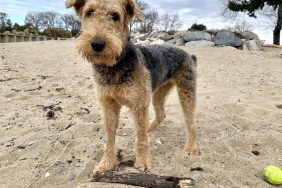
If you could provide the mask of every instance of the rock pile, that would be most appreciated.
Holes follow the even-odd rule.
[[[263,42],[259,39],[258,35],[252,32],[248,31],[242,32],[238,31],[234,32],[227,30],[221,30],[211,29],[206,31],[189,31],[169,32],[155,31],[151,33],[147,33],[143,34],[137,33],[132,36],[132,41],[137,44],[143,45],[158,44],[178,46],[195,46],[202,47],[227,46],[231,46],[239,49],[248,50],[262,50]]]

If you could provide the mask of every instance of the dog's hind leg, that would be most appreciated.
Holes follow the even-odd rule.
[[[183,66],[181,70],[177,73],[175,77],[175,81],[177,86],[177,90],[179,95],[179,99],[181,104],[185,120],[187,136],[186,143],[184,149],[185,152],[190,155],[197,155],[198,153],[197,142],[197,134],[196,113],[196,66],[195,66],[188,61],[188,63],[184,65]]]
[[[154,120],[151,123],[150,121],[150,126],[148,130],[148,131],[152,131],[154,129],[164,120],[165,116],[164,106],[165,100],[166,95],[167,95],[173,86],[173,84],[172,82],[168,82],[164,85],[163,85],[159,88],[153,93],[152,102],[155,114]]]

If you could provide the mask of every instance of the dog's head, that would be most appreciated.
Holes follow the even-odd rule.
[[[96,64],[105,64],[108,66],[112,66],[116,64],[117,60],[121,55],[122,51],[128,42],[128,24],[134,17],[140,21],[143,21],[144,17],[138,6],[134,0],[67,0],[65,4],[67,8],[74,7],[78,16],[80,17],[82,24],[81,33],[77,41],[77,46],[83,57],[84,57],[90,62]]]

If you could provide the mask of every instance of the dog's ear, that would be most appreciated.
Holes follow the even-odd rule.
[[[144,15],[140,9],[139,5],[134,1],[136,0],[128,0],[124,1],[126,2],[126,11],[128,15],[129,15],[131,19],[134,17],[139,21],[142,21],[140,22],[144,21],[144,17],[145,19]]]
[[[85,4],[86,0],[67,0],[65,3],[65,7],[68,8],[74,7],[78,16],[82,16],[82,8]]]

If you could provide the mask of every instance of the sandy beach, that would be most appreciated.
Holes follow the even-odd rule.
[[[102,157],[105,134],[101,125],[100,108],[95,98],[95,87],[91,66],[80,57],[76,50],[74,41],[49,41],[47,42],[36,42],[0,44],[0,187],[8,188],[26,187],[35,181],[31,187],[75,187],[79,188],[92,187],[131,187],[129,186],[88,182],[94,167]],[[282,49],[270,50],[255,52],[243,51],[230,47],[216,48],[182,47],[188,52],[198,56],[198,112],[197,119],[199,130],[199,147],[201,152],[199,156],[185,156],[182,150],[185,142],[184,120],[176,91],[172,91],[166,101],[166,119],[158,128],[149,134],[153,163],[150,173],[161,175],[191,177],[195,180],[195,187],[200,188],[254,187],[259,188],[273,187],[264,181],[261,171],[268,165],[275,165],[282,168]],[[122,150],[123,160],[134,159],[135,129],[130,111],[123,107],[120,119],[120,125],[117,135],[117,148]],[[134,168],[126,167],[120,171],[136,172]],[[153,111],[150,107],[150,118],[153,119]],[[199,170],[191,171],[194,167]]]

